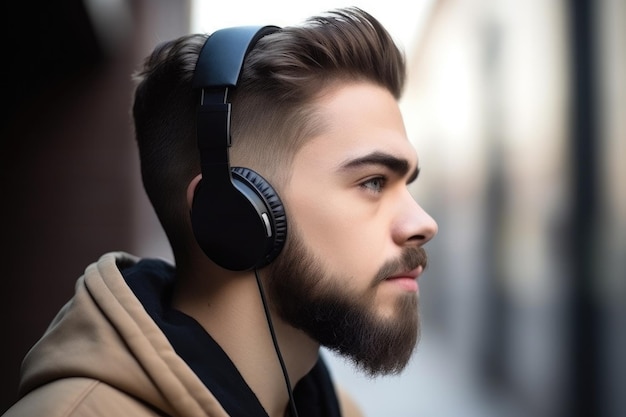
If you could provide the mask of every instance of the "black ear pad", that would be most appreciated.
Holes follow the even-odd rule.
[[[286,215],[283,204],[278,194],[269,183],[261,175],[250,169],[241,167],[232,167],[233,177],[236,187],[238,183],[245,184],[259,193],[262,197],[264,204],[264,208],[269,216],[271,230],[272,244],[265,256],[262,264],[256,265],[258,267],[267,265],[277,257],[285,244],[287,232],[287,224]]]
[[[212,180],[202,180],[195,192],[191,216],[194,234],[198,243],[206,255],[217,264],[229,270],[240,271],[263,267],[275,259],[282,249],[286,240],[287,224],[283,205],[278,195],[267,181],[257,173],[247,168],[236,167],[232,168],[232,187],[225,188],[221,187],[218,194],[213,193]]]

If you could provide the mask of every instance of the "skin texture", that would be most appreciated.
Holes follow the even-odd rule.
[[[371,279],[385,262],[400,257],[405,246],[422,246],[436,234],[437,224],[415,201],[407,188],[407,181],[411,180],[417,167],[417,154],[407,137],[398,104],[387,90],[370,84],[352,84],[321,98],[322,117],[329,123],[326,133],[312,139],[296,155],[291,179],[283,194],[290,221],[306,239],[306,244],[323,263],[330,274],[351,277],[344,284],[347,290],[359,293],[372,284]],[[393,304],[400,291],[395,285],[381,285],[375,298],[375,307],[381,316],[394,316]],[[374,154],[388,155],[407,162],[406,172],[395,172],[383,164],[365,163],[347,168],[351,161]]]
[[[370,83],[361,82],[331,86],[322,92],[316,102],[324,129],[309,141],[296,153],[289,182],[279,191],[287,212],[290,233],[286,247],[274,263],[260,271],[270,297],[273,322],[292,386],[310,370],[317,360],[320,344],[311,324],[293,323],[300,318],[291,316],[276,294],[283,281],[301,283],[307,290],[305,295],[292,293],[291,297],[297,306],[307,298],[314,301],[322,295],[330,293],[364,311],[370,321],[358,326],[367,326],[375,322],[383,331],[395,322],[406,323],[417,332],[417,289],[415,283],[425,264],[425,256],[420,248],[437,233],[437,224],[412,197],[406,186],[417,177],[418,167],[417,153],[408,139],[397,102],[387,90]],[[193,254],[194,265],[181,272],[184,276],[174,298],[174,306],[197,320],[225,350],[270,416],[284,416],[288,399],[282,373],[272,344],[253,272],[234,272],[221,269],[210,261],[196,248]],[[408,353],[402,363],[380,368],[378,372],[399,370],[407,362],[415,341],[409,340]],[[304,250],[310,269],[292,260],[295,255],[300,261],[303,253],[297,251],[297,246]],[[189,205],[198,178],[188,188]],[[374,332],[368,339],[375,341],[381,332]],[[396,339],[408,329],[395,330]],[[375,373],[364,365],[366,372]]]
[[[293,326],[303,330],[315,340],[349,358],[361,369],[371,376],[400,372],[406,365],[414,349],[419,333],[416,279],[426,265],[426,255],[421,246],[433,236],[436,230],[435,222],[416,204],[406,186],[417,175],[417,157],[406,136],[400,113],[393,97],[385,89],[366,84],[352,84],[320,99],[321,117],[327,124],[321,135],[310,140],[296,156],[291,180],[283,194],[290,224],[289,242],[282,257],[268,268],[270,296],[280,317]]]

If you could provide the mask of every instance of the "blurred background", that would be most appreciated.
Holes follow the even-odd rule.
[[[287,25],[328,9],[348,5],[360,6],[381,20],[406,53],[410,73],[402,104],[408,131],[419,153],[422,173],[413,190],[416,198],[439,223],[440,233],[428,246],[431,267],[420,282],[423,320],[422,341],[405,374],[369,380],[334,355],[324,351],[338,380],[352,393],[369,417],[568,416],[626,417],[626,164],[626,2],[622,0],[510,0],[316,1],[306,6],[286,1],[230,1],[218,6],[209,0],[65,0],[61,2],[13,2],[4,6],[2,112],[0,151],[1,226],[0,331],[3,340],[0,361],[0,413],[16,400],[20,361],[73,291],[75,279],[104,252],[121,249],[141,256],[172,258],[167,243],[142,189],[129,111],[133,87],[131,74],[157,43],[194,31],[210,32],[222,26],[267,23]]]

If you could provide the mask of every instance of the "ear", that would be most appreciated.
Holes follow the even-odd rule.
[[[186,194],[187,202],[189,210],[191,210],[193,204],[193,200],[196,189],[202,178],[202,174],[198,174],[197,176],[192,179],[188,185]]]

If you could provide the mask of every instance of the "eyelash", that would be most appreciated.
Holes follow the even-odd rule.
[[[388,179],[384,176],[377,176],[368,179],[360,183],[360,187],[364,189],[368,192],[375,193],[380,193],[384,189]],[[373,183],[379,184],[371,188]]]

